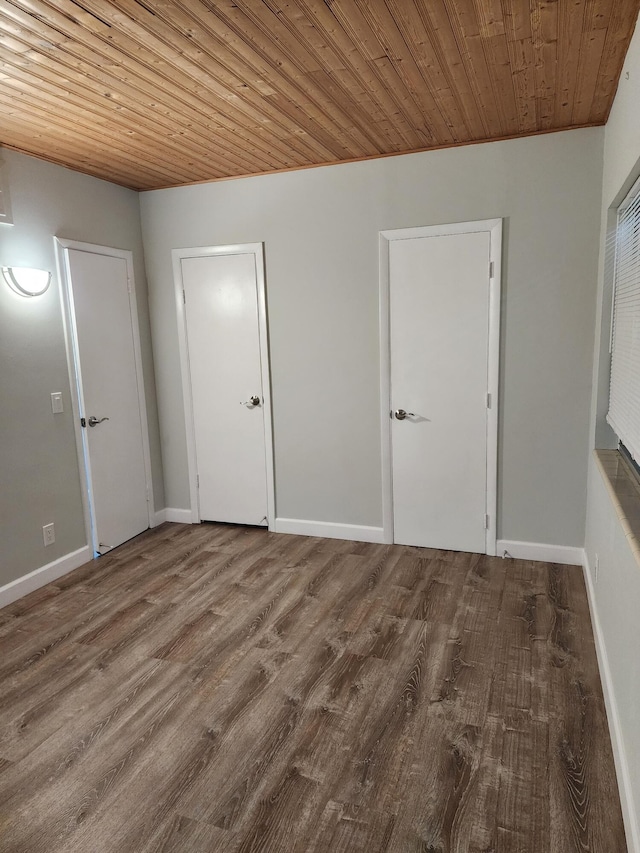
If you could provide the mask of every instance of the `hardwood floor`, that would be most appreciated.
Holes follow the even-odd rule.
[[[580,568],[421,549],[281,535],[234,526],[165,524],[0,611],[0,849],[5,853],[251,853],[405,853],[423,851],[453,853],[624,853],[625,841],[586,596]]]

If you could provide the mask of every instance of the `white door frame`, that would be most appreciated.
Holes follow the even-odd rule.
[[[192,524],[201,522],[197,482],[195,430],[187,337],[186,314],[181,263],[182,259],[226,255],[254,254],[256,275],[260,353],[264,418],[268,530],[274,530],[275,520],[275,498],[271,395],[264,262],[263,243],[249,243],[228,245],[172,249],[172,254],[182,383],[185,420]]]
[[[380,231],[379,237],[379,259],[380,281],[379,295],[380,337],[380,403],[382,460],[383,542],[390,543],[394,541],[391,424],[391,378],[389,245],[391,241],[428,237],[483,232],[490,232],[490,272],[488,356],[487,463],[486,513],[489,521],[485,537],[486,554],[492,555],[496,554],[498,431],[500,325],[502,238],[502,219],[491,219],[480,221]]]
[[[54,237],[58,275],[60,283],[60,294],[76,443],[81,479],[83,507],[87,543],[91,544],[94,554],[98,551],[94,510],[92,477],[85,429],[81,427],[80,419],[84,408],[82,377],[68,251],[76,250],[125,260],[129,285],[129,304],[131,316],[136,376],[142,433],[143,455],[146,486],[149,527],[156,526],[146,402],[141,355],[141,349],[132,251],[124,250]]]

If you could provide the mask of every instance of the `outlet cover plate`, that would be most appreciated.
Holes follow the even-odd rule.
[[[52,412],[55,414],[59,413],[63,413],[64,410],[63,405],[62,392],[51,392],[51,400]]]
[[[55,530],[54,523],[50,523],[42,527],[44,545],[48,546],[55,543]]]

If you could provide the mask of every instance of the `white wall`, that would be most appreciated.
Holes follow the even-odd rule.
[[[627,54],[613,106],[605,129],[605,152],[603,170],[603,204],[605,208],[611,205],[621,191],[630,187],[631,176],[638,172],[638,164],[640,156],[640,27],[637,26]]]
[[[594,627],[599,633],[605,652],[605,658],[600,659],[601,676],[605,685],[612,688],[613,706],[609,706],[609,722],[615,744],[622,753],[622,763],[617,755],[618,768],[629,853],[639,852],[638,817],[640,813],[640,669],[637,662],[640,645],[640,634],[637,611],[640,600],[640,568],[630,548],[599,470],[594,463],[590,471],[589,484],[586,549],[593,593]],[[599,562],[597,583],[595,575],[596,556]]]
[[[640,569],[620,527],[593,457],[589,464],[589,484],[586,550],[594,593],[593,607],[610,668],[612,696],[619,717],[621,743],[630,771],[630,788],[622,790],[630,850],[640,851],[638,824],[640,809],[640,682],[637,660],[640,638],[637,608],[640,597]],[[615,438],[604,420],[607,408],[609,365],[608,351],[611,295],[610,275],[605,275],[605,241],[617,206],[640,173],[640,28],[637,27],[626,58],[618,90],[605,132],[602,205],[601,252],[594,357],[594,373],[590,446],[607,447],[616,446]],[[599,560],[598,583],[594,583],[596,555]],[[636,846],[631,846],[632,837]]]
[[[41,297],[29,300],[16,295],[0,279],[0,586],[81,548],[86,542],[59,291],[53,235],[132,250],[134,254],[150,430],[155,502],[160,509],[164,504],[160,450],[140,226],[138,196],[135,192],[6,149],[2,154],[5,161],[13,211],[14,226],[0,224],[0,261],[3,265],[32,266],[53,271],[52,287]],[[56,544],[43,548],[42,525],[55,522]],[[65,412],[60,415],[52,415],[50,393],[62,390]]]
[[[185,439],[170,251],[175,247],[265,241],[273,386],[277,516],[372,526],[382,525],[378,375],[378,231],[387,229],[499,217],[505,217],[505,248],[499,478],[499,538],[582,547],[584,535],[587,448],[600,203],[603,130],[591,129],[323,168],[144,193],[141,198],[168,506],[189,507]]]

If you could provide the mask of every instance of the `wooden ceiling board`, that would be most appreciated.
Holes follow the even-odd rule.
[[[106,94],[127,104],[128,93],[119,92],[121,79],[142,99],[149,112],[148,120],[152,123],[154,110],[159,106],[173,121],[175,127],[204,125],[205,132],[212,121],[224,128],[235,145],[244,140],[260,155],[264,153],[269,161],[278,160],[282,166],[297,163],[293,146],[283,146],[279,137],[295,130],[282,123],[276,129],[274,121],[278,117],[270,112],[268,102],[261,97],[257,108],[251,98],[240,99],[236,93],[236,79],[229,85],[221,76],[219,63],[212,59],[212,71],[199,67],[201,60],[188,39],[176,38],[177,45],[168,45],[154,33],[147,34],[133,22],[126,27],[127,35],[118,37],[118,44],[127,51],[128,59],[123,59],[108,41],[89,38],[83,52],[83,60],[89,68],[94,61],[103,75],[104,84],[113,88]],[[262,129],[270,121],[277,132],[265,145]],[[110,39],[112,26],[122,22],[122,17],[115,13],[113,25],[107,25],[106,39]],[[84,3],[88,7],[95,6],[107,18],[105,4],[101,1],[95,4]],[[68,1],[56,4],[63,8],[76,5]],[[100,51],[105,53],[106,62],[101,58]],[[171,63],[167,58],[173,56]]]
[[[175,123],[170,120],[165,121],[159,112],[154,113],[156,123],[164,127],[165,135],[161,143],[151,131],[145,131],[140,113],[128,107],[120,109],[117,129],[113,130],[113,109],[100,103],[89,108],[83,95],[87,91],[82,82],[72,83],[68,78],[65,83],[67,90],[67,107],[72,110],[73,119],[59,118],[62,128],[70,120],[75,126],[75,133],[82,126],[87,127],[90,138],[92,130],[100,128],[103,144],[108,138],[111,144],[122,144],[123,136],[127,141],[127,147],[139,163],[141,157],[151,156],[156,160],[164,157],[183,159],[184,153],[181,134],[176,132]],[[50,112],[47,107],[57,99],[57,87],[46,79],[39,77],[37,86],[33,84],[33,74],[15,66],[11,72],[11,80],[6,82],[12,89],[8,112],[3,110],[3,125],[11,112],[15,112],[21,98],[31,98],[31,103],[17,114],[17,120]],[[191,158],[199,159],[203,168],[208,163],[210,168],[218,168],[220,177],[227,167],[229,158],[234,159],[231,148],[225,152],[217,167],[216,162],[220,156],[219,151],[214,151],[196,138],[190,142]],[[243,170],[252,167],[248,160],[237,159],[236,168]],[[5,52],[0,49],[0,75],[7,66]],[[131,166],[135,168],[135,158]]]
[[[332,163],[605,123],[640,7],[640,0],[143,0],[0,0],[0,144],[136,189],[147,189]]]
[[[600,117],[602,115],[608,116],[612,105],[630,38],[628,22],[637,17],[638,13],[636,0],[627,0],[616,5],[610,10],[611,22],[607,29],[602,61],[600,67],[595,93],[591,108],[591,115]],[[634,30],[631,26],[631,35]]]
[[[181,66],[189,62],[179,56],[173,66],[166,62],[163,54],[168,52],[162,42],[155,40],[156,53],[128,37],[119,38],[120,44],[127,50],[129,58],[125,61],[122,55],[110,42],[111,28],[107,24],[102,38],[80,26],[59,16],[56,23],[64,27],[69,41],[62,60],[70,60],[81,81],[84,70],[88,85],[94,88],[86,94],[104,103],[104,98],[111,99],[115,110],[130,103],[139,104],[145,111],[147,125],[154,129],[155,115],[160,111],[168,116],[174,132],[192,129],[206,142],[208,138],[217,141],[216,126],[222,128],[221,133],[236,149],[243,138],[252,146],[256,156],[265,155],[265,162],[271,163],[276,160],[283,166],[297,164],[290,151],[281,146],[276,135],[264,144],[262,126],[269,118],[254,112],[252,105],[243,103],[240,111],[231,101],[233,93],[221,86],[212,77],[208,82],[216,87],[213,92],[198,83],[196,74],[190,75],[193,66],[187,65],[187,73],[183,73]],[[74,7],[74,3],[59,3],[61,7]],[[252,128],[257,128],[258,136],[252,138]]]

